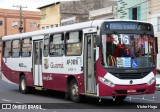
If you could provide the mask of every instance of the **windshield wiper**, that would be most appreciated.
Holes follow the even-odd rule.
[[[116,35],[118,33],[116,31],[112,31],[114,32],[112,33]]]

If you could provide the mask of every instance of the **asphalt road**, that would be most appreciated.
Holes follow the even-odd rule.
[[[105,111],[114,112],[128,112],[128,110],[129,109],[133,109],[129,111],[135,111],[134,109],[139,109],[137,110],[136,111],[146,112],[150,112],[152,110],[148,109],[148,106],[150,106],[150,108],[156,108],[156,106],[159,108],[160,108],[160,91],[155,91],[157,92],[153,95],[146,95],[132,96],[128,96],[123,103],[118,104],[113,101],[111,97],[107,97],[101,100],[101,102],[99,102],[99,99],[95,98],[93,98],[85,97],[82,103],[72,103],[71,101],[67,100],[64,99],[64,94],[63,92],[49,91],[37,91],[31,94],[23,94],[19,93],[18,89],[18,85],[5,82],[0,79],[0,104],[11,104],[24,105],[30,103],[43,103],[42,109],[40,110],[23,110],[24,111],[22,112],[34,111],[32,112],[36,111],[41,112],[39,111],[46,112],[72,112],[70,111],[76,112],[80,112],[84,111],[91,112],[107,112]],[[0,112],[2,111],[6,111],[17,112],[22,111],[22,110],[17,110],[11,109],[13,110],[0,110]],[[153,109],[152,111],[159,111],[159,109]],[[145,106],[147,106],[147,109],[145,109],[144,110]],[[51,108],[53,109],[48,109]]]

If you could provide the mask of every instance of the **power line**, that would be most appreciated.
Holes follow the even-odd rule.
[[[19,8],[20,14],[20,20],[19,33],[22,33],[23,29],[22,23],[23,25],[22,16],[22,8],[28,8],[26,7],[28,6],[24,7],[20,5],[14,6],[13,4],[13,7],[15,7]]]

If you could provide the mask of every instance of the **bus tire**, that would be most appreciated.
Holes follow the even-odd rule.
[[[115,102],[123,102],[124,100],[127,96],[116,96],[115,98]]]
[[[29,93],[30,89],[31,88],[27,86],[27,83],[26,78],[23,74],[20,78],[19,89],[19,90],[22,94],[26,94]]]
[[[77,102],[75,103],[80,102],[80,95],[78,91],[78,85],[76,80],[74,79],[72,79],[70,83],[70,94],[69,92],[71,101],[75,102]]]

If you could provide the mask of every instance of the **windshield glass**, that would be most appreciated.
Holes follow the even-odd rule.
[[[136,34],[109,34],[105,35],[102,35],[102,49],[100,53],[101,53],[101,62],[104,67],[119,68],[143,68],[152,67],[155,63],[154,51],[154,47],[153,40],[151,36]]]

